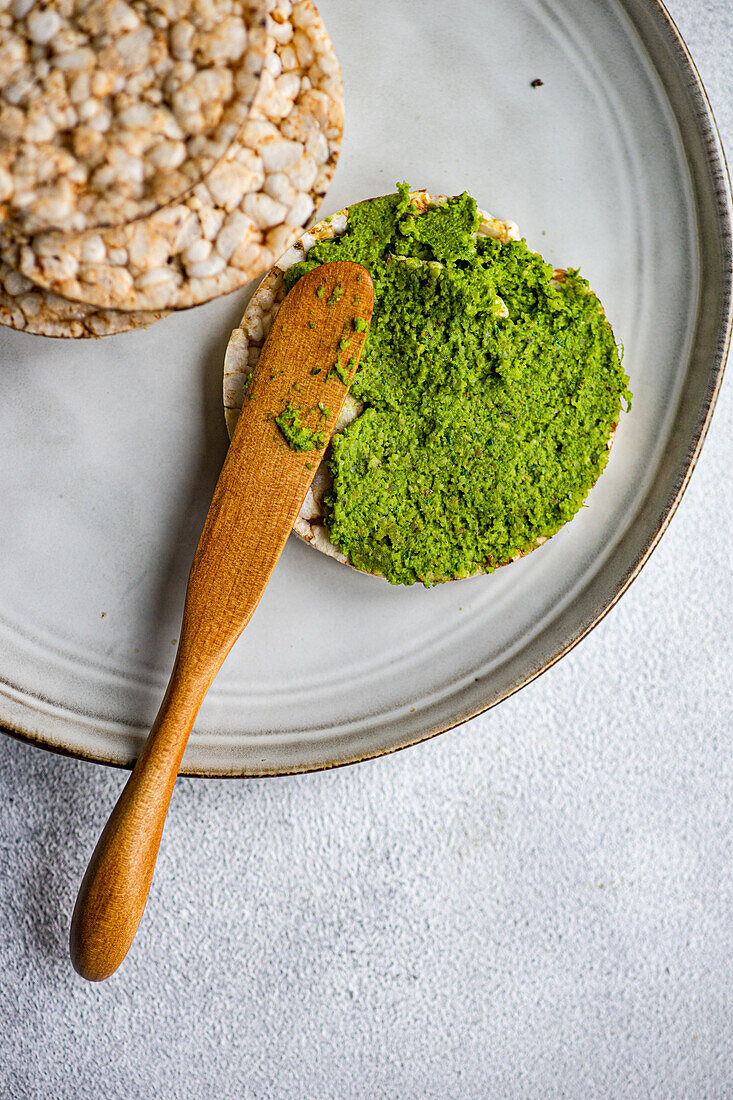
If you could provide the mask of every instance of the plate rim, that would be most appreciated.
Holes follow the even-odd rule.
[[[678,473],[655,528],[638,553],[608,601],[579,628],[563,646],[511,687],[481,705],[470,708],[455,719],[407,735],[396,744],[360,752],[332,761],[255,771],[240,767],[183,767],[179,775],[194,778],[267,778],[329,770],[392,754],[453,730],[493,708],[539,677],[579,644],[606,616],[621,598],[641,571],[666,531],[688,485],[705,441],[724,375],[733,332],[733,191],[724,149],[713,111],[704,84],[682,35],[662,0],[617,0],[638,31],[638,24],[632,9],[644,8],[664,39],[677,68],[686,78],[686,94],[694,113],[699,132],[705,143],[705,163],[710,176],[721,250],[721,315],[709,377],[709,390],[691,437],[687,458]],[[24,743],[62,756],[129,770],[134,762],[101,752],[87,751],[21,728],[5,718],[0,725],[0,732]]]

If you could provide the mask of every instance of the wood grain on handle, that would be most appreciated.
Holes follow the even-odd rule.
[[[367,271],[355,263],[339,262],[321,266],[300,279],[285,301],[262,351],[207,515],[190,574],[177,657],[166,695],[144,748],[98,842],[81,885],[71,923],[70,947],[73,964],[83,978],[102,981],[116,970],[129,950],[144,912],[169,804],[190,732],[207,691],[226,656],[254,612],[274,570],[337,421],[361,354],[373,308],[373,287]],[[297,405],[305,420],[323,433],[323,445],[303,453],[291,450],[274,421],[288,403]],[[357,330],[353,323],[357,317],[367,322]]]

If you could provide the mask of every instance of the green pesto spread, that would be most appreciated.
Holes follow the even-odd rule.
[[[300,410],[289,401],[282,412],[274,419],[276,424],[291,449],[302,452],[314,450],[323,446],[325,441],[324,431],[309,428],[302,422]],[[327,411],[324,406],[321,411],[323,415],[327,415]]]
[[[362,414],[333,439],[329,461],[334,487],[325,500],[325,524],[331,540],[356,567],[400,584],[432,584],[490,570],[533,548],[574,516],[606,464],[609,438],[630,395],[613,333],[599,302],[576,270],[554,281],[552,268],[523,241],[505,243],[476,234],[479,221],[474,200],[466,193],[417,215],[405,184],[396,193],[351,207],[344,235],[315,245],[306,259],[286,272],[286,289],[319,264],[350,259],[369,268],[375,287],[375,308],[364,350],[350,393],[366,405]]]

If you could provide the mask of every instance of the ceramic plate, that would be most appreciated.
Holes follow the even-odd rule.
[[[730,194],[723,158],[708,104],[685,49],[660,5],[652,0],[425,0],[395,0],[323,0],[321,9],[344,68],[348,124],[340,165],[323,213],[392,189],[398,179],[439,194],[469,190],[492,214],[516,220],[529,242],[558,266],[580,266],[603,301],[620,341],[635,397],[633,411],[621,421],[608,468],[579,516],[543,548],[497,574],[427,590],[402,588],[353,572],[291,538],[256,615],[225,664],[201,712],[183,764],[188,773],[258,775],[334,766],[405,746],[461,722],[516,690],[568,650],[612,605],[648,556],[679,499],[700,446],[722,371],[730,328]],[[0,719],[8,728],[44,745],[101,761],[127,763],[135,756],[157,710],[174,656],[187,571],[227,443],[220,398],[223,349],[248,297],[241,294],[160,322],[149,331],[95,342],[52,341],[3,330],[0,387]]]

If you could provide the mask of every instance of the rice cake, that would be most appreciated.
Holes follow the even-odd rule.
[[[100,310],[65,299],[35,286],[4,263],[0,262],[0,324],[31,334],[59,338],[96,338],[129,332],[152,324],[166,315],[162,312],[140,312]]]
[[[282,257],[261,283],[248,305],[240,325],[233,332],[225,355],[223,392],[226,421],[230,437],[234,430],[246,390],[259,358],[260,351],[271,329],[286,293],[285,274],[290,268],[306,259],[314,244],[342,236],[348,226],[349,212],[348,207],[315,226]],[[331,542],[325,526],[324,498],[333,487],[328,453],[320,465],[293,529],[295,534],[325,554],[345,564],[352,564],[344,553]],[[495,219],[479,209],[478,236],[490,237],[503,244],[519,240],[519,231],[514,223]],[[417,216],[427,209],[448,202],[446,195],[433,199],[426,191],[410,192],[410,203]],[[365,406],[349,394],[336,430],[337,434],[359,416]],[[550,284],[559,287],[569,275],[562,269],[555,269]],[[609,430],[606,446],[610,449],[616,429],[615,422]],[[499,301],[496,316],[508,316],[506,307]],[[541,534],[530,549],[540,545],[547,539]],[[501,560],[492,567],[509,563]],[[519,553],[512,556],[511,560],[524,555]],[[476,572],[488,571],[480,568]]]
[[[77,231],[123,224],[148,215],[183,196],[209,173],[240,133],[258,89],[266,49],[264,0],[71,0],[12,0],[2,0],[0,19],[0,211],[5,221],[27,234],[54,229]]]
[[[187,308],[242,287],[268,267],[293,243],[314,213],[328,187],[335,168],[343,129],[343,94],[340,69],[329,38],[312,0],[268,0],[267,57],[256,100],[241,136],[207,178],[184,200],[132,225],[83,234],[40,233],[23,244],[3,234],[0,256],[34,283],[68,298],[106,309],[151,310]]]

